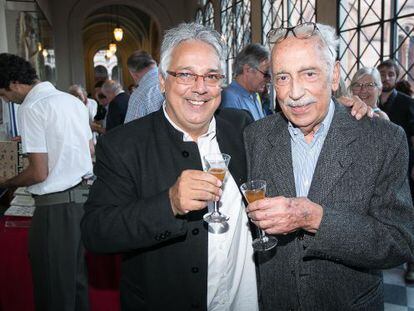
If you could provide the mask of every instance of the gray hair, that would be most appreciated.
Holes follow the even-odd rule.
[[[330,80],[332,73],[336,60],[336,52],[338,47],[339,41],[334,28],[328,25],[317,23],[316,24],[317,29],[310,38],[316,37],[320,39],[321,47],[323,52],[324,58],[328,66],[328,74]],[[276,42],[273,47],[278,44],[278,38],[272,38]],[[289,32],[288,36],[293,36],[292,32]]]
[[[138,72],[154,64],[155,64],[155,62],[150,54],[145,51],[135,51],[134,53],[130,55],[127,61],[127,65],[128,69],[134,72]]]
[[[323,50],[324,56],[330,70],[329,72],[332,72],[334,66],[336,61],[337,47],[338,49],[339,41],[335,30],[332,26],[316,23],[317,27],[319,31],[316,32],[315,36],[319,37],[323,43]]]
[[[112,92],[116,95],[117,95],[123,91],[123,89],[119,82],[115,80],[106,80],[102,86],[102,90],[103,90],[106,92]]]
[[[161,48],[159,69],[161,74],[165,79],[171,60],[171,56],[174,49],[182,42],[190,40],[199,40],[212,46],[215,50],[220,61],[221,69],[224,73],[226,66],[226,52],[225,44],[218,32],[208,27],[195,23],[180,23],[177,27],[167,30],[164,36]]]
[[[269,59],[269,50],[265,47],[260,44],[254,43],[255,44],[250,44],[244,47],[237,55],[234,62],[233,67],[233,72],[235,77],[243,73],[243,66],[247,64],[252,68],[258,68],[261,62]]]
[[[362,67],[355,73],[351,81],[349,88],[351,88],[353,84],[365,76],[371,76],[373,80],[377,87],[377,88],[382,89],[382,84],[380,72],[376,68],[370,67]]]
[[[78,93],[82,93],[85,97],[87,97],[87,93],[85,89],[80,85],[76,84],[71,85],[68,89],[68,92],[71,94],[77,96],[75,95],[78,91]]]

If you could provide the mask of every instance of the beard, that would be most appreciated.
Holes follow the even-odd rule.
[[[392,91],[395,87],[395,83],[394,85],[389,84],[385,85],[387,84],[383,84],[382,91],[383,92],[388,92]]]

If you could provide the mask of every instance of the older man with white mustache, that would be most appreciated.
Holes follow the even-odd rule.
[[[379,118],[355,120],[349,111],[331,98],[331,92],[338,88],[340,68],[334,57],[337,43],[334,31],[330,26],[311,23],[305,23],[295,27],[277,29],[269,38],[273,44],[271,65],[274,85],[283,114],[271,116],[250,125],[245,131],[245,139],[249,179],[263,179],[267,181],[268,198],[256,201],[248,205],[247,210],[250,217],[256,225],[270,235],[277,235],[279,246],[264,254],[258,254],[259,264],[259,288],[260,306],[262,310],[383,310],[383,287],[381,270],[399,265],[413,258],[414,242],[414,215],[407,179],[408,157],[407,141],[401,128]]]

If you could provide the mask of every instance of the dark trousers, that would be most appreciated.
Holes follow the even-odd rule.
[[[80,222],[84,212],[83,204],[71,203],[36,207],[33,217],[29,235],[29,253],[32,271],[36,311],[89,311],[87,272],[83,246],[81,241]]]

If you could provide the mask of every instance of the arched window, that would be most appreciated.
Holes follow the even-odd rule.
[[[357,70],[361,67],[376,67],[381,61],[391,58],[395,59],[401,67],[402,74],[401,78],[407,78],[410,82],[414,82],[414,14],[413,5],[407,0],[392,0],[388,1],[374,0],[369,1],[359,0],[339,0],[339,14],[338,25],[340,41],[339,56],[341,63],[341,72],[344,79],[349,81]]]
[[[93,59],[95,71],[95,80],[101,80],[106,78],[111,79],[117,79],[118,77],[112,75],[112,69],[116,66],[118,65],[118,59],[116,55],[112,55],[109,59],[106,54],[106,50],[98,50]]]
[[[236,55],[243,47],[251,42],[251,7],[250,0],[238,0],[234,1],[230,0],[221,0],[221,32],[228,48],[227,55],[227,68],[226,77],[228,82],[230,82],[232,78],[232,66]]]
[[[301,1],[293,0],[261,0],[262,8],[262,43],[266,45],[266,34],[272,29],[280,27],[287,27],[306,22],[316,22],[316,0]]]
[[[213,5],[210,0],[205,6],[204,11],[204,25],[208,26],[214,29],[214,10]]]

